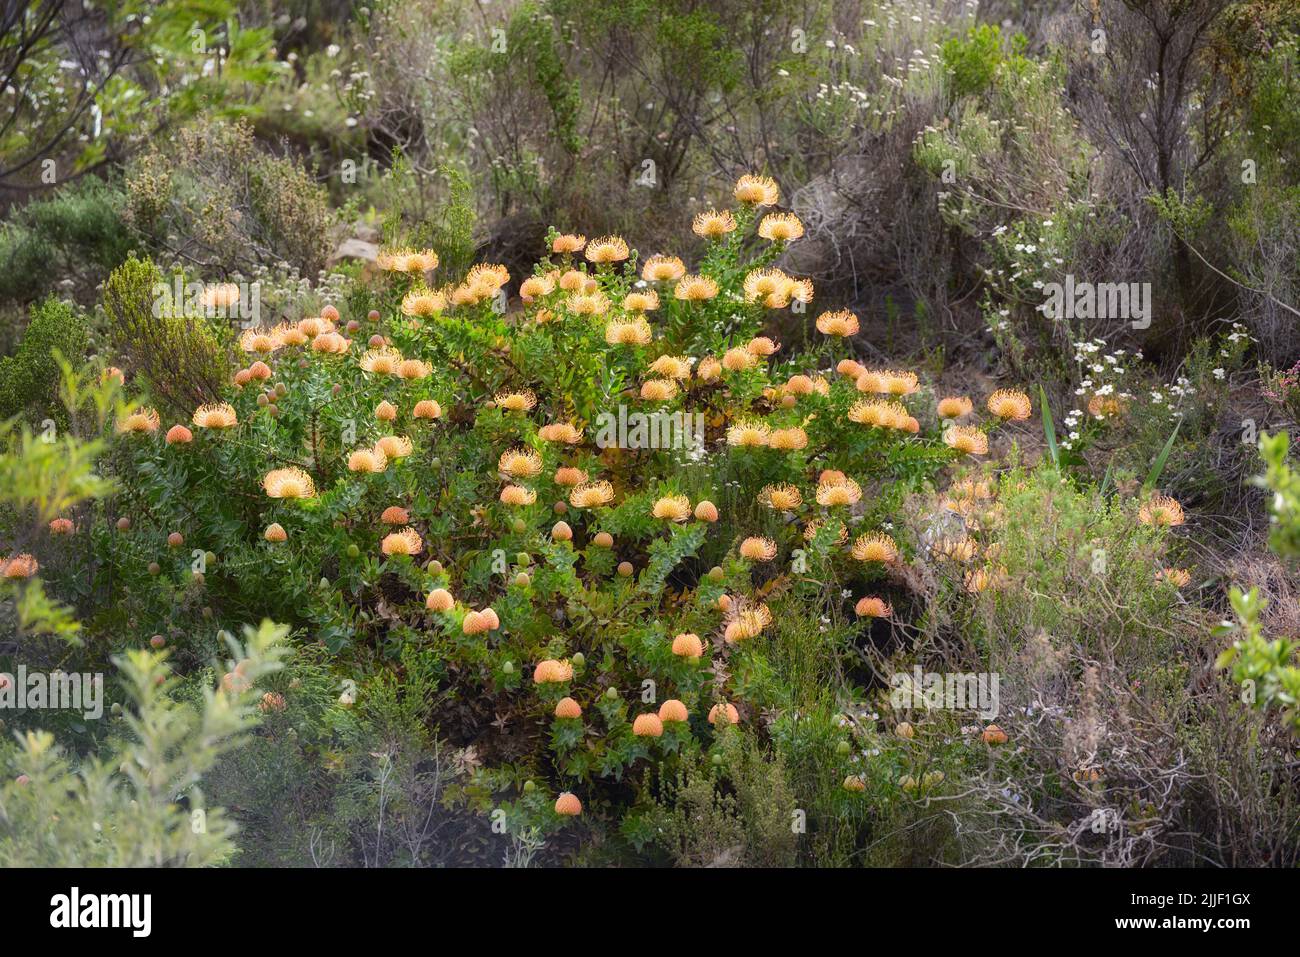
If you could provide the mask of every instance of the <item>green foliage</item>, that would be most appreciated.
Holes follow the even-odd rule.
[[[88,339],[84,319],[70,304],[51,297],[32,309],[30,321],[15,355],[0,358],[0,420],[30,410],[39,418],[47,417],[55,408],[56,389],[61,376],[57,358],[62,357],[71,362],[79,362],[84,358]]]
[[[227,356],[203,318],[184,315],[179,309],[167,307],[161,293],[167,288],[160,270],[148,259],[138,259],[133,255],[110,275],[104,287],[103,303],[110,339],[126,373],[139,377],[155,400],[165,403],[173,413],[187,418],[196,406],[217,397],[227,379]]]
[[[1216,667],[1228,670],[1231,680],[1241,687],[1241,701],[1259,709],[1280,708],[1283,721],[1300,736],[1300,665],[1296,665],[1300,643],[1284,637],[1270,641],[1264,637],[1260,617],[1267,604],[1254,587],[1246,592],[1234,587],[1229,594],[1236,620],[1235,624],[1226,624],[1216,629],[1216,637],[1225,637],[1235,633],[1241,635],[1217,658]]]
[[[1000,27],[992,24],[979,24],[968,31],[964,37],[954,37],[943,43],[942,59],[951,76],[952,94],[956,98],[980,94],[990,87],[998,71],[1008,59],[1003,49],[1004,41]],[[1018,34],[1011,40],[1012,58],[1019,57],[1027,41],[1023,35]]]

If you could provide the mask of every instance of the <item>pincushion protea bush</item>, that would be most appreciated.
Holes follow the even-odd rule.
[[[209,658],[216,628],[266,618],[291,626],[301,649],[272,688],[232,670],[221,686],[260,699],[269,737],[254,755],[309,776],[348,775],[347,801],[321,799],[320,816],[360,816],[372,783],[440,739],[458,747],[454,766],[432,786],[412,770],[407,793],[467,810],[517,842],[512,854],[526,858],[548,842],[572,849],[574,828],[604,827],[621,848],[696,864],[732,852],[718,842],[734,831],[750,863],[849,862],[874,829],[897,823],[901,808],[944,794],[995,745],[1014,744],[1017,723],[951,736],[970,747],[923,748],[943,722],[918,716],[897,734],[881,678],[933,656],[929,645],[899,646],[900,633],[948,641],[954,629],[998,655],[1018,628],[1077,630],[1086,649],[1088,610],[1057,607],[1100,535],[1116,575],[1142,578],[1151,617],[1167,615],[1182,577],[1162,571],[1179,503],[1161,496],[1118,504],[1089,532],[1078,499],[1044,492],[1024,473],[995,485],[979,464],[1035,411],[1028,393],[1011,388],[976,397],[938,394],[917,371],[861,364],[848,339],[859,328],[853,313],[817,304],[813,284],[778,268],[786,245],[801,233],[793,216],[771,219],[780,194],[772,180],[747,175],[736,186],[734,207],[696,217],[697,257],[642,256],[622,238],[550,233],[550,253],[525,277],[488,262],[439,282],[437,256],[425,249],[386,249],[373,276],[356,281],[345,300],[239,335],[232,375],[190,408],[177,409],[178,389],[163,389],[167,404],[120,409],[103,467],[121,491],[74,525],[80,548],[46,576],[94,609],[86,624],[113,651],[153,633],[190,670]],[[1064,508],[1051,548],[1033,538],[1037,519]],[[369,864],[404,859],[361,839],[359,855]],[[693,833],[688,825],[706,805],[714,833]],[[281,800],[244,794],[217,772],[241,805]],[[1140,639],[1119,626],[1097,648]],[[132,384],[150,386],[161,372],[153,366]],[[316,759],[350,745],[354,758]]]

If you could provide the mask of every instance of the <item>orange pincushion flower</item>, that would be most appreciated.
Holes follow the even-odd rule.
[[[608,323],[604,333],[606,342],[610,345],[627,345],[640,346],[648,344],[652,338],[652,331],[647,321],[642,317],[631,320],[615,320]]]
[[[499,498],[502,503],[509,506],[525,506],[535,504],[537,497],[536,491],[520,485],[511,484],[504,487],[501,492]]]
[[[272,543],[279,543],[287,540],[287,534],[284,528],[278,523],[271,523],[264,531],[263,536],[266,541]]]
[[[236,387],[241,388],[249,383],[252,378],[251,373],[249,369],[239,369],[233,377],[233,383]]]
[[[989,412],[1005,420],[1018,421],[1028,419],[1032,410],[1030,399],[1025,393],[1017,390],[1000,389],[991,394],[986,402]]]
[[[647,292],[632,292],[626,295],[622,304],[624,311],[638,313],[657,310],[660,304],[657,292],[651,290]]]
[[[582,710],[579,704],[571,697],[563,697],[556,705],[554,711],[554,717],[564,719],[576,719],[580,718],[582,714]]]
[[[557,283],[560,289],[567,292],[583,292],[588,288],[589,284],[596,289],[595,283],[587,273],[577,269],[569,269],[559,276]]]
[[[280,339],[275,330],[262,328],[252,328],[245,331],[240,337],[239,346],[245,352],[249,353],[268,354],[277,350],[282,344]]]
[[[690,713],[684,703],[676,699],[667,699],[661,705],[658,712],[658,718],[664,724],[672,722],[687,722]]]
[[[800,490],[792,484],[784,483],[776,485],[767,485],[759,492],[758,501],[767,507],[777,511],[792,511],[802,505],[802,496]]]
[[[410,521],[409,512],[406,508],[395,505],[385,508],[380,518],[381,523],[389,525],[405,525]]]
[[[771,432],[770,428],[765,423],[757,421],[739,422],[729,428],[726,437],[729,446],[744,447],[764,447],[768,445]]]
[[[746,351],[755,356],[765,357],[773,355],[779,350],[780,346],[769,337],[759,336],[750,340],[744,347]]]
[[[13,580],[30,578],[36,574],[39,569],[39,563],[30,553],[22,553],[5,560],[0,560],[0,574],[3,578]]]
[[[813,541],[817,536],[821,530],[828,523],[824,520],[813,520],[807,524],[804,530],[804,538],[808,541]],[[836,540],[838,544],[843,544],[847,541],[848,533],[847,527],[841,522],[836,524],[838,528]]]
[[[397,376],[406,381],[418,380],[429,376],[432,372],[432,365],[425,361],[417,359],[404,359],[399,365],[396,371]]]
[[[428,595],[426,601],[426,607],[430,610],[436,612],[442,612],[447,611],[453,608],[455,603],[452,594],[444,588],[435,588]]]
[[[891,605],[879,597],[873,596],[867,596],[860,599],[855,606],[855,610],[858,615],[863,617],[882,618],[890,617],[893,613]]]
[[[784,308],[789,302],[792,278],[780,269],[772,267],[752,270],[745,276],[742,286],[744,297],[747,302],[761,302],[769,308]]]
[[[725,704],[715,704],[709,711],[707,720],[709,724],[714,725],[721,719],[728,725],[734,725],[739,723],[739,712],[733,704],[727,703]]]
[[[718,283],[709,277],[694,275],[686,275],[679,280],[674,288],[674,297],[679,300],[693,302],[705,301],[713,299],[718,295],[719,290]]]
[[[808,439],[806,432],[801,427],[790,427],[792,428],[774,430],[769,434],[768,446],[773,449],[785,451],[802,449],[807,447]]]
[[[386,459],[392,461],[408,457],[413,453],[413,443],[407,436],[386,436],[376,441],[375,450],[383,454]]]
[[[558,521],[552,528],[551,534],[553,541],[571,541],[573,537],[573,533],[571,528],[565,521]]]
[[[542,458],[535,450],[518,447],[505,451],[500,457],[498,463],[498,471],[506,475],[516,478],[529,478],[537,476],[542,471]]]
[[[782,388],[783,393],[799,396],[811,394],[815,389],[814,381],[811,377],[801,374],[797,374],[790,377]]]
[[[283,346],[296,346],[305,344],[308,340],[308,336],[301,330],[297,324],[285,321],[275,327],[273,332]]]
[[[860,328],[859,320],[851,311],[846,310],[823,312],[816,321],[816,328],[823,334],[842,338],[857,334]],[[849,363],[853,360],[843,360]]]
[[[1089,414],[1098,419],[1103,419],[1109,416],[1118,416],[1126,410],[1126,403],[1121,398],[1114,396],[1092,395],[1087,404],[1087,409]]]
[[[838,363],[836,369],[837,373],[844,377],[853,379],[857,382],[867,371],[861,364],[851,359],[844,359]]]
[[[1178,526],[1185,523],[1185,516],[1184,511],[1180,503],[1171,497],[1160,495],[1156,495],[1141,506],[1138,517],[1143,524],[1168,527]]]
[[[816,499],[819,504],[826,507],[849,506],[858,502],[861,498],[861,488],[857,482],[846,477],[842,473],[828,478],[824,475],[819,483],[816,493]]]
[[[554,423],[542,426],[538,431],[538,437],[544,441],[568,444],[580,444],[583,438],[583,431],[569,423]]]
[[[124,375],[121,369],[115,366],[109,366],[104,368],[101,374],[101,382],[105,383],[112,381],[119,385],[124,384]]]
[[[995,745],[1005,744],[1008,740],[1007,734],[1001,728],[995,724],[991,724],[984,729],[981,735],[982,739],[986,744]]]
[[[854,543],[852,550],[852,556],[859,561],[889,563],[897,560],[898,556],[897,546],[892,538],[886,534],[879,532],[872,532],[859,537]]]
[[[74,530],[73,522],[69,518],[60,517],[54,519],[49,522],[48,528],[51,534],[56,535],[66,535],[71,534]]]
[[[584,483],[574,488],[570,494],[569,503],[576,508],[593,508],[609,504],[613,498],[613,489],[611,484],[606,481]]]
[[[300,468],[291,467],[269,471],[263,480],[263,487],[267,495],[272,498],[291,499],[305,499],[314,497],[316,493],[312,477]]]
[[[509,270],[502,264],[477,264],[470,269],[464,280],[463,285],[473,291],[478,295],[485,298],[492,295],[509,281],[510,277]]]
[[[974,426],[952,426],[943,432],[943,441],[949,446],[959,451],[973,455],[983,455],[988,453],[988,439],[986,434]]]
[[[645,400],[659,402],[670,401],[678,395],[679,387],[673,379],[651,379],[643,383],[640,390],[640,397]]]
[[[847,775],[842,784],[844,790],[856,793],[865,791],[866,785],[862,777],[858,775]]]
[[[237,414],[233,406],[227,403],[214,403],[201,406],[193,413],[192,422],[197,427],[216,429],[230,428],[238,424]]]
[[[431,317],[445,310],[448,305],[448,295],[442,290],[432,290],[422,287],[418,287],[407,292],[404,296],[400,306],[401,314],[411,317]]]
[[[500,409],[513,412],[525,412],[534,408],[537,402],[536,394],[529,390],[523,390],[518,392],[504,392],[495,394],[493,400]]]
[[[686,521],[691,515],[691,507],[688,497],[684,495],[673,495],[659,498],[652,507],[652,514],[654,518],[680,523]]]
[[[698,659],[703,655],[703,644],[699,636],[693,633],[681,633],[674,637],[672,644],[672,653],[677,656]]]
[[[375,408],[375,418],[380,421],[390,422],[395,421],[398,415],[396,407],[391,403],[386,400],[382,400]]]
[[[602,316],[609,311],[609,302],[604,293],[597,291],[590,293],[586,293],[570,296],[565,302],[565,306],[570,313],[582,316]]]
[[[877,428],[885,428],[903,430],[908,429],[910,417],[905,407],[895,401],[861,399],[857,401],[848,411],[847,418],[851,421]]]
[[[303,333],[308,339],[313,339],[322,334],[334,331],[334,326],[332,322],[322,317],[305,317],[297,322],[297,329]]]
[[[340,334],[333,332],[319,334],[313,341],[312,345],[313,351],[327,354],[341,354],[348,351],[351,344],[351,340],[346,339]]]
[[[647,259],[642,270],[642,278],[649,282],[658,282],[675,281],[685,276],[685,267],[680,258],[660,255],[655,255]]]
[[[586,237],[580,234],[562,234],[555,237],[551,247],[553,253],[572,253],[580,250],[586,245]]]
[[[524,303],[529,303],[536,299],[547,295],[554,291],[557,282],[552,276],[529,276],[520,284],[519,293],[521,299]]]
[[[627,259],[629,255],[629,246],[623,238],[616,236],[608,236],[593,240],[586,246],[585,255],[588,261],[598,264],[620,262]]]
[[[273,373],[270,367],[264,362],[258,360],[251,365],[247,371],[251,380],[261,381],[265,381],[271,378]]]
[[[143,407],[129,414],[118,422],[116,431],[120,434],[128,433],[133,434],[147,434],[156,432],[161,424],[157,410],[147,407]]]
[[[774,180],[769,177],[746,174],[739,178],[734,189],[734,196],[736,200],[749,204],[763,206],[769,206],[776,205],[780,199],[779,189]]]
[[[554,476],[556,484],[567,487],[573,487],[581,484],[587,481],[588,475],[584,470],[574,467],[567,466],[558,468]]]
[[[491,623],[489,619],[478,611],[471,610],[465,616],[462,622],[462,632],[467,635],[480,634],[491,630]]]
[[[576,796],[569,792],[564,792],[560,794],[555,803],[555,811],[558,815],[565,816],[579,816],[582,812],[582,805],[580,801]]]
[[[348,471],[365,474],[376,474],[384,472],[387,467],[387,457],[383,452],[376,449],[358,449],[349,456],[347,463]]]
[[[934,546],[934,554],[952,561],[963,563],[971,561],[978,553],[978,544],[967,535],[960,538],[939,540]]]
[[[560,683],[571,680],[573,676],[573,669],[570,663],[551,659],[547,659],[538,663],[534,671],[533,679],[535,684]]]
[[[413,412],[413,416],[418,419],[436,419],[442,417],[442,411],[438,402],[430,399],[425,399],[416,403]]]
[[[381,544],[381,550],[385,556],[402,555],[412,556],[420,554],[423,550],[423,541],[416,530],[408,526],[398,531],[385,536]]]
[[[702,500],[697,505],[694,511],[694,515],[697,520],[704,521],[710,523],[716,523],[719,518],[719,512],[716,506],[711,502],[707,500]]]
[[[721,364],[716,358],[710,356],[701,360],[696,371],[697,378],[703,382],[709,382],[718,378],[721,374],[722,369]]]
[[[1185,569],[1173,568],[1165,568],[1156,574],[1157,581],[1163,581],[1168,582],[1178,588],[1186,587],[1191,581],[1191,575],[1189,571]]]
[[[776,542],[766,538],[754,536],[746,538],[741,544],[739,551],[740,555],[747,559],[766,562],[774,559],[777,552]]]
[[[690,376],[691,363],[687,357],[664,355],[656,359],[649,367],[649,371],[664,378],[676,380],[687,380]]]
[[[953,396],[941,399],[937,406],[937,413],[940,418],[947,419],[953,419],[960,418],[971,413],[973,409],[973,402],[966,396]]]
[[[182,444],[186,444],[192,442],[193,438],[193,434],[187,427],[178,424],[171,427],[166,434],[165,441],[167,445]]]
[[[735,230],[737,225],[732,213],[728,210],[719,211],[714,208],[696,215],[692,223],[692,230],[697,236],[713,239],[719,238]]]
[[[725,628],[724,637],[727,642],[733,644],[745,641],[758,636],[772,621],[771,612],[765,604],[751,605],[742,599],[734,604],[728,611],[729,620]]]
[[[1000,568],[989,569],[985,568],[976,568],[967,573],[964,580],[964,585],[967,592],[975,594],[980,593],[991,588],[996,589],[1001,588],[1006,582],[1005,570]]]
[[[633,735],[640,737],[660,737],[663,733],[663,723],[656,713],[644,713],[636,717],[633,724]]]
[[[734,347],[725,352],[721,361],[722,367],[728,371],[742,371],[752,368],[758,364],[758,357],[743,347]]]
[[[804,234],[804,226],[797,216],[791,213],[779,213],[765,215],[758,226],[758,236],[773,242],[785,242],[800,239]]]
[[[371,373],[383,375],[395,375],[403,359],[401,352],[391,347],[385,346],[380,348],[370,349],[359,358],[359,365],[362,370]]]

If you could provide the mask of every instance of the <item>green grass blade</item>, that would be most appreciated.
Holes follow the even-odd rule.
[[[1049,455],[1054,468],[1060,469],[1059,452],[1055,428],[1045,391],[1040,383],[1039,387],[1042,421]]]
[[[1160,453],[1154,461],[1143,485],[1143,491],[1149,491],[1154,488],[1164,468],[1182,424],[1181,417]]]

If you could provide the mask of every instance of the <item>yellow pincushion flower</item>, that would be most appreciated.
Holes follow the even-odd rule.
[[[583,431],[568,423],[553,423],[542,426],[538,431],[538,437],[544,441],[568,444],[580,444],[583,438]]]
[[[937,413],[940,418],[947,419],[955,419],[963,417],[971,413],[973,409],[973,402],[966,396],[952,396],[941,399],[937,406]]]
[[[155,433],[160,426],[160,419],[156,410],[149,407],[141,407],[117,422],[116,431],[120,434],[129,433],[140,434]]]
[[[758,226],[758,236],[773,242],[786,242],[800,239],[804,234],[804,226],[797,216],[791,213],[779,213],[765,215]]]
[[[350,454],[347,463],[348,470],[356,473],[369,474],[375,474],[384,472],[387,466],[387,457],[383,452],[377,449],[358,449]]]
[[[581,483],[570,492],[569,503],[576,508],[594,508],[609,504],[613,498],[613,489],[611,484],[606,481]]]
[[[742,642],[758,636],[772,621],[771,612],[765,604],[760,603],[752,605],[742,601],[733,606],[728,616],[728,620],[724,630],[724,639],[731,644]]]
[[[542,471],[542,458],[535,450],[518,447],[503,452],[499,459],[497,471],[515,478],[529,478],[537,476]]]
[[[861,536],[855,540],[852,549],[852,556],[857,560],[865,562],[878,562],[887,563],[895,561],[898,557],[897,547],[894,541],[889,535],[879,532],[873,532]]]
[[[752,536],[743,540],[739,549],[739,553],[742,557],[750,560],[766,562],[775,558],[777,551],[776,543],[770,539],[762,537]]]
[[[816,498],[818,504],[827,507],[850,506],[858,502],[861,498],[861,488],[857,482],[841,474],[833,477],[823,479],[817,487]]]
[[[792,511],[802,505],[802,496],[800,490],[792,484],[784,483],[775,485],[767,485],[759,492],[758,501],[767,507],[777,511]]]
[[[754,269],[746,275],[742,285],[744,298],[748,302],[763,302],[771,308],[782,308],[788,303],[793,279],[781,270],[776,268]]]
[[[695,215],[692,225],[692,231],[698,236],[711,239],[719,238],[735,230],[737,224],[731,212],[727,210],[720,211],[712,209]]]
[[[860,327],[859,320],[853,313],[847,310],[823,312],[816,321],[816,328],[823,334],[842,338],[858,334]]]
[[[625,345],[642,346],[648,344],[652,338],[651,328],[646,320],[642,316],[632,320],[617,320],[609,322],[605,329],[605,340],[610,345]]]
[[[487,298],[493,295],[510,280],[509,270],[503,265],[497,264],[476,264],[467,274],[462,284],[482,298]]]
[[[653,518],[680,523],[691,517],[691,505],[687,496],[683,495],[672,495],[659,498],[652,507]]]
[[[755,367],[759,362],[759,358],[742,346],[736,346],[726,351],[721,361],[722,367],[731,372],[744,371]]]
[[[640,313],[657,310],[660,305],[658,294],[653,290],[646,292],[632,292],[625,296],[622,305],[625,312]]]
[[[943,432],[943,441],[950,447],[962,452],[973,455],[984,455],[988,453],[988,439],[986,434],[977,428],[970,426],[951,426]]]
[[[731,426],[728,430],[726,436],[728,445],[739,447],[767,447],[771,432],[768,424],[758,421],[744,421]]]
[[[520,485],[511,484],[504,487],[500,494],[500,501],[504,504],[510,506],[525,506],[535,504],[537,497],[536,491]]]
[[[774,206],[780,201],[780,191],[774,180],[769,177],[746,174],[739,178],[734,189],[734,196],[737,201],[748,204],[762,206]]]
[[[674,289],[674,297],[679,300],[693,302],[707,301],[717,297],[719,290],[718,284],[712,278],[696,275],[688,275],[681,278],[677,283]]]
[[[554,291],[555,285],[555,280],[549,276],[529,276],[520,284],[519,293],[521,300],[526,303],[547,295]]]
[[[617,236],[608,236],[591,241],[586,247],[585,254],[588,261],[598,264],[620,262],[627,259],[629,255],[629,247],[625,240]]]
[[[251,328],[244,331],[239,340],[240,348],[245,352],[265,355],[273,352],[281,347],[281,340],[274,329],[258,328]]]
[[[808,444],[808,437],[804,429],[797,427],[773,430],[769,435],[768,446],[773,449],[783,451],[797,450],[806,448]]]
[[[366,372],[382,375],[395,375],[403,359],[399,351],[391,347],[383,347],[375,349],[370,349],[359,358],[359,366]]]
[[[910,417],[905,407],[895,401],[871,400],[862,399],[856,402],[850,409],[847,415],[850,421],[878,428],[886,428],[903,430],[908,428]]]
[[[381,544],[381,550],[386,556],[401,555],[413,556],[420,554],[423,549],[423,541],[417,531],[409,526],[398,531],[391,533],[384,537]]]
[[[1160,495],[1156,495],[1142,505],[1139,511],[1139,520],[1144,524],[1156,526],[1171,527],[1183,525],[1185,521],[1184,511],[1180,503],[1172,497]]]
[[[677,383],[671,379],[651,379],[643,383],[640,390],[640,395],[643,400],[656,402],[669,401],[676,397],[679,391]]]
[[[448,305],[448,297],[445,291],[440,290],[436,291],[425,288],[417,288],[411,290],[404,296],[400,307],[402,314],[411,317],[428,317],[433,316],[445,310]]]
[[[283,346],[296,346],[305,344],[309,338],[299,325],[285,321],[274,327],[273,333]]]
[[[302,469],[294,467],[271,470],[263,479],[263,487],[268,497],[280,499],[303,499],[314,498],[316,491],[311,476]]]
[[[978,554],[978,544],[968,536],[958,538],[941,540],[935,544],[934,551],[936,555],[962,564],[970,561]]]
[[[564,303],[566,309],[573,315],[602,316],[609,311],[609,302],[606,296],[600,291],[595,292],[571,295]]]
[[[586,245],[586,237],[580,234],[562,234],[555,237],[551,245],[552,252],[562,254],[578,252]]]
[[[662,282],[675,281],[685,276],[685,266],[679,258],[661,255],[655,255],[647,259],[642,270],[642,278],[648,282]]]
[[[512,412],[525,412],[534,408],[537,401],[536,395],[530,390],[523,390],[518,392],[502,392],[494,395],[493,400],[499,408]]]
[[[210,403],[199,407],[193,414],[191,423],[198,427],[213,429],[224,429],[233,427],[238,424],[237,412],[229,403]]]
[[[1025,393],[1018,390],[1000,389],[991,394],[987,401],[987,408],[993,414],[1005,420],[1019,421],[1028,419],[1032,410],[1030,399]]]
[[[375,450],[380,453],[388,460],[397,460],[410,456],[413,451],[413,443],[407,436],[387,436],[378,440],[375,445]]]

